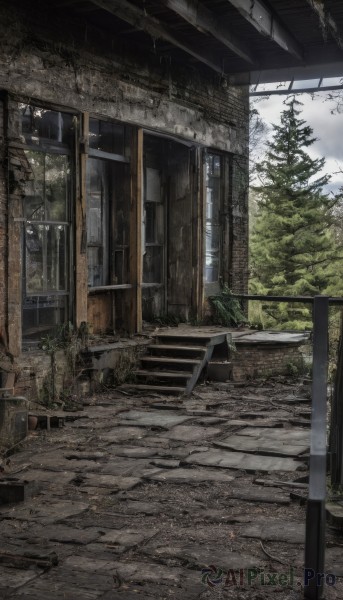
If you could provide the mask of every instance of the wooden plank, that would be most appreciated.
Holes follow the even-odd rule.
[[[252,54],[250,50],[242,40],[237,38],[229,28],[223,24],[212,12],[195,0],[160,0],[163,4],[176,13],[198,30],[203,33],[211,34],[216,39],[242,59],[252,64],[255,62]]]
[[[131,239],[130,248],[130,279],[134,289],[131,291],[131,297],[129,323],[129,329],[130,333],[140,333],[142,330],[142,286],[143,268],[142,245],[143,178],[143,130],[140,128],[132,130],[131,157],[131,198],[130,221],[130,235]]]
[[[76,238],[75,253],[75,292],[76,296],[75,301],[75,322],[77,327],[88,320],[87,312],[88,296],[87,236],[86,225],[86,197],[87,193],[86,184],[87,155],[89,128],[89,113],[85,112],[82,116],[82,132],[80,150],[76,152],[76,171],[79,167],[80,179],[76,177],[76,221],[75,234]]]

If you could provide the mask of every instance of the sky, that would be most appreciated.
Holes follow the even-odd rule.
[[[331,174],[331,180],[326,191],[336,193],[343,184],[343,108],[341,113],[337,112],[337,102],[328,99],[328,93],[322,92],[313,95],[307,94],[296,95],[297,100],[303,102],[302,113],[301,117],[312,127],[314,137],[319,139],[307,150],[312,158],[320,158],[324,157],[326,161],[323,172]],[[283,103],[288,96],[270,96],[265,98],[252,99],[254,105],[257,109],[264,120],[269,126],[269,136],[272,135],[272,123],[279,124],[280,120],[280,115],[284,107]]]

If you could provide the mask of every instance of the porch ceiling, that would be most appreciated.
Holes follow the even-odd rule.
[[[166,58],[175,63],[180,63],[197,68],[209,69],[237,84],[339,76],[343,74],[343,4],[335,0],[215,0],[122,0],[50,0],[50,10],[68,10],[116,39],[124,38],[142,51]]]

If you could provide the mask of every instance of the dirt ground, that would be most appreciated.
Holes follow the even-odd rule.
[[[303,599],[304,569],[304,542],[307,487],[306,483],[310,408],[309,382],[277,378],[238,385],[224,383],[199,385],[189,398],[131,397],[114,390],[87,397],[81,411],[65,414],[65,426],[58,429],[34,431],[19,451],[3,462],[3,477],[27,481],[27,499],[23,502],[0,506],[1,549],[0,554],[0,597],[4,600],[132,600],[138,598],[146,600],[223,598],[241,600],[287,600]],[[329,600],[343,598],[343,575],[342,540],[340,532],[328,527],[327,537],[325,597]],[[299,452],[294,451],[293,438],[299,443]],[[266,447],[260,439],[268,435]]]

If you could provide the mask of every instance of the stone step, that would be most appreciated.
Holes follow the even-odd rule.
[[[136,391],[149,392],[164,394],[170,394],[172,395],[177,394],[181,394],[185,393],[185,387],[165,386],[154,385],[132,384],[122,384],[119,389]]]
[[[174,379],[181,380],[186,380],[193,376],[191,372],[175,371],[153,371],[145,370],[141,369],[133,372],[136,377],[142,377],[158,379],[167,379],[176,380]]]
[[[191,359],[185,359],[164,357],[158,357],[146,356],[141,358],[141,363],[143,367],[147,367],[151,366],[152,369],[156,369],[156,367],[163,369],[164,368],[171,371],[173,370],[182,371],[193,369],[201,363],[201,360]]]
[[[159,334],[155,336],[156,343],[162,345],[178,345],[184,347],[190,346],[201,347],[205,347],[210,344],[213,336],[205,336],[200,337],[196,336],[190,336]]]
[[[206,351],[206,347],[200,346],[186,346],[175,344],[176,345],[166,344],[152,344],[148,349],[149,354],[157,354],[161,356],[165,356],[172,355],[178,357],[190,357],[192,356],[202,358]]]

